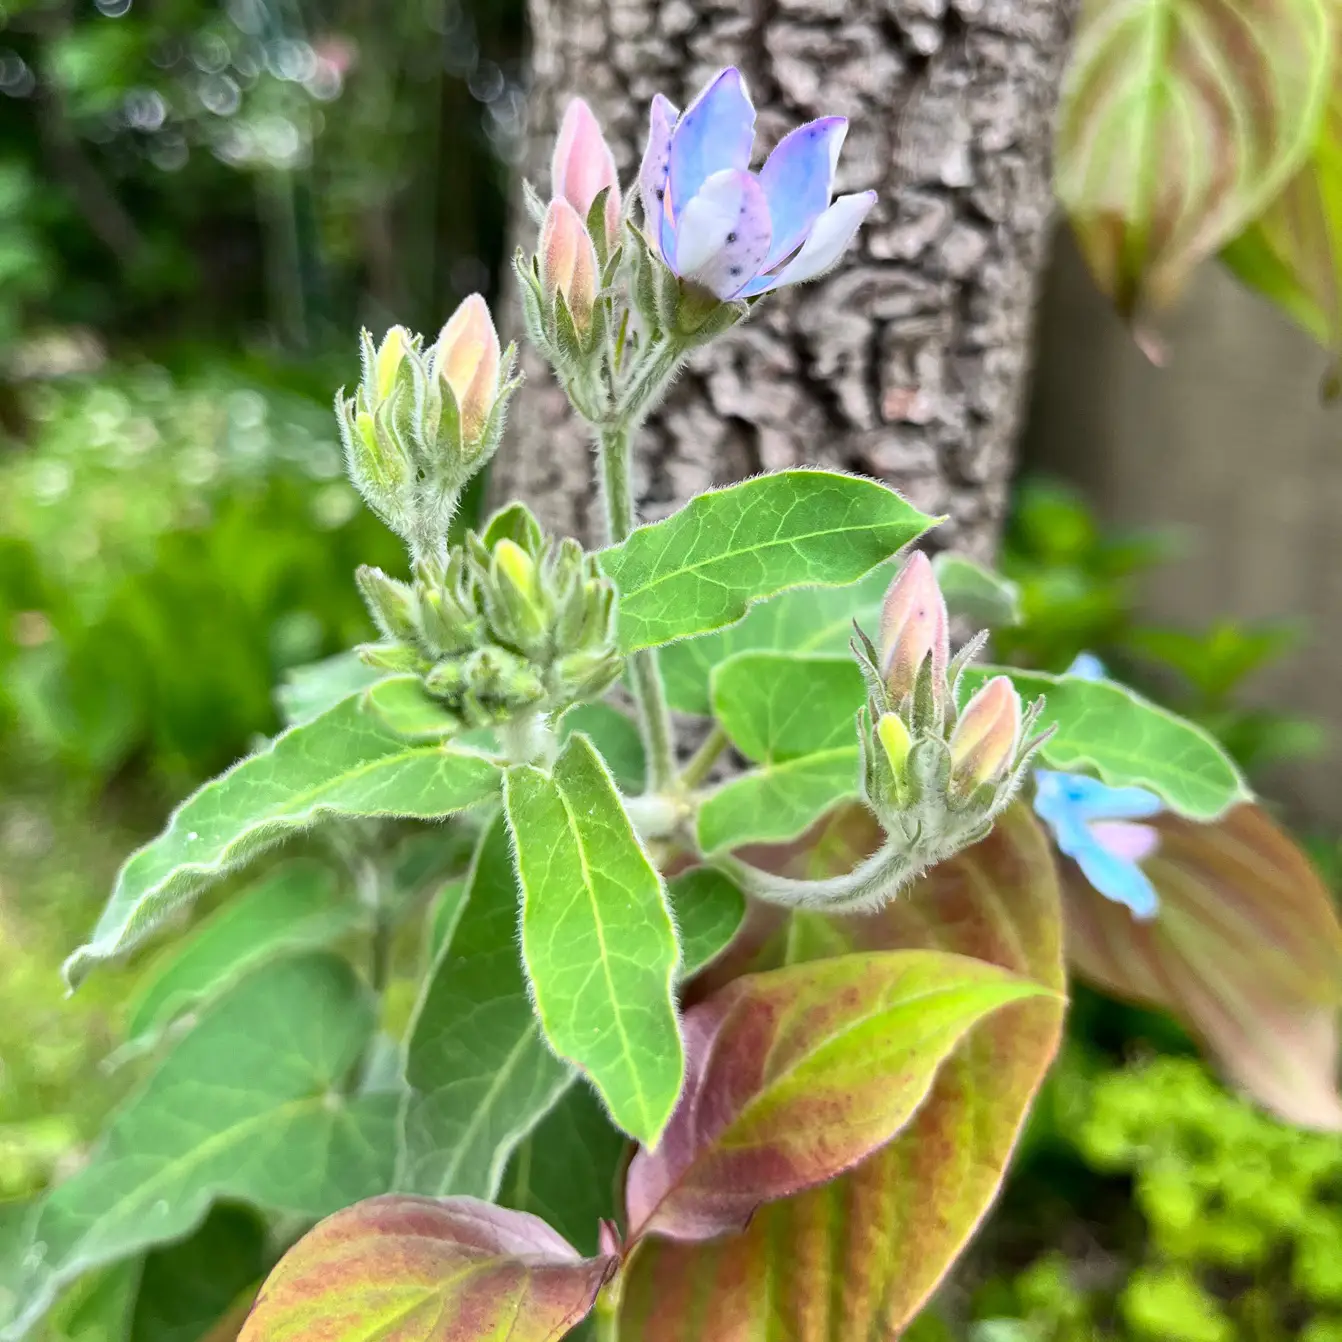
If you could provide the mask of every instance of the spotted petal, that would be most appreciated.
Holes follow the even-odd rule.
[[[753,145],[755,113],[738,70],[730,66],[716,77],[693,102],[676,124],[671,138],[668,185],[673,218],[678,221],[681,213],[711,175],[727,169],[746,169],[749,164]]]
[[[769,156],[760,172],[760,181],[768,198],[773,237],[765,268],[771,268],[783,261],[802,243],[830,202],[835,171],[848,124],[846,118],[836,116],[818,119],[797,128],[783,138]]]
[[[654,97],[651,108],[648,140],[640,170],[640,190],[645,230],[649,242],[665,255],[662,242],[663,200],[667,184],[672,133],[680,112],[669,100],[659,93]]]
[[[733,297],[755,276],[769,251],[771,232],[768,202],[759,180],[747,171],[731,169],[713,174],[685,208],[676,228],[674,268],[680,276],[703,286],[723,300]]]
[[[840,197],[822,213],[797,255],[774,276],[762,275],[746,287],[743,296],[751,296],[776,288],[809,280],[829,269],[838,261],[876,200],[876,192],[870,191]]]

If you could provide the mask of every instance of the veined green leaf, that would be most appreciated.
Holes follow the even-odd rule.
[[[601,553],[601,566],[620,591],[619,623],[621,649],[627,653],[728,626],[743,617],[751,604],[796,586],[841,586],[855,581],[935,524],[887,487],[867,479],[819,470],[791,470],[766,475],[700,495],[667,519],[637,529],[626,541]]]
[[[493,1199],[512,1150],[569,1086],[573,1072],[547,1048],[529,997],[517,942],[518,894],[506,823],[499,815],[481,835],[456,923],[426,980],[408,1037],[406,1067],[405,1151],[397,1182],[402,1191],[440,1196],[467,1195]]]
[[[288,952],[315,948],[330,943],[359,924],[366,915],[353,900],[340,894],[333,871],[315,861],[297,861],[283,864],[223,907],[156,963],[141,980],[128,1012],[127,1035],[131,1041],[151,1039],[183,1012],[200,1005],[264,961]]]
[[[646,765],[644,751],[637,725],[632,719],[609,704],[598,701],[574,706],[564,713],[557,728],[562,741],[578,730],[585,733],[592,741],[602,756],[621,790],[630,795],[641,792],[644,786]]]
[[[74,985],[97,963],[125,952],[142,942],[167,916],[211,882],[286,836],[332,816],[441,818],[489,797],[499,787],[500,771],[492,761],[477,754],[408,742],[352,697],[303,726],[289,729],[264,748],[200,789],[175,811],[165,831],[127,860],[89,942],[66,960],[65,975]]]
[[[841,801],[859,794],[859,759],[855,715],[864,695],[861,674],[853,658],[760,651],[739,653],[716,665],[712,675],[713,711],[735,746],[759,767],[723,785],[702,801],[697,820],[698,840],[703,851],[711,852],[752,842],[783,842],[799,836],[822,814]]]
[[[966,620],[976,630],[1013,626],[1021,622],[1019,587],[1015,582],[961,554],[953,552],[942,552],[933,558],[933,569],[951,617]]]
[[[1332,53],[1329,10],[1324,0],[1087,0],[1064,86],[1055,151],[1058,194],[1071,219],[1082,250],[1100,286],[1128,317],[1147,304],[1160,305],[1175,296],[1196,264],[1216,252],[1264,210],[1304,160],[1313,141],[1325,101]]]
[[[585,1259],[538,1218],[466,1198],[438,1199],[393,1195],[371,1199],[328,1218],[291,1249],[266,1282],[238,1342],[293,1342],[320,1337],[325,1342],[367,1342],[372,1338],[418,1342],[555,1342],[588,1313],[600,1288],[616,1265],[609,1257]]]
[[[1038,726],[1057,725],[1057,730],[1040,751],[1041,760],[1051,768],[1067,771],[1094,770],[1102,780],[1114,786],[1135,785],[1157,793],[1173,811],[1196,820],[1212,820],[1251,795],[1234,763],[1203,729],[1147,701],[1126,687],[1107,680],[1093,680],[988,666],[968,668],[962,680],[962,699],[966,699],[993,675],[1007,674],[1027,701],[1043,693],[1047,702]]]
[[[460,719],[427,693],[420,677],[412,675],[394,675],[381,680],[364,690],[360,700],[362,707],[380,718],[393,732],[409,741],[422,742],[441,742],[461,733],[462,727]]]
[[[894,564],[881,564],[860,581],[841,588],[797,588],[753,606],[742,621],[726,629],[674,643],[662,650],[659,658],[671,706],[682,713],[711,714],[710,679],[714,667],[736,653],[755,650],[842,655],[848,652],[855,621],[871,634],[877,629],[884,594],[895,572]]]
[[[745,916],[745,896],[724,874],[707,867],[697,867],[681,873],[668,883],[668,892],[679,938],[682,960],[679,975],[682,980],[690,978],[717,957],[732,942]]]
[[[143,1088],[115,1118],[90,1163],[48,1195],[36,1220],[31,1268],[21,1287],[22,1311],[0,1337],[18,1339],[65,1284],[93,1268],[182,1237],[199,1224],[216,1198],[246,1201],[273,1212],[312,1219],[387,1188],[393,1172],[397,1095],[347,1095],[343,1084],[374,1028],[372,997],[344,960],[315,953],[268,965],[227,991],[178,1042]]]
[[[372,686],[388,675],[385,670],[368,666],[355,651],[348,651],[315,663],[290,670],[274,696],[286,725],[295,726],[304,724],[320,716],[348,697]]]
[[[661,878],[642,849],[599,755],[585,735],[570,737],[550,776],[525,764],[508,769],[504,792],[523,898],[522,950],[543,1030],[555,1051],[585,1070],[601,1093],[617,1124],[640,1140],[655,1145],[674,1105],[685,1066],[672,989],[680,956]]]

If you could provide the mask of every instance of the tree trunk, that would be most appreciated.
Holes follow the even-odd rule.
[[[741,67],[759,114],[759,137],[766,150],[791,126],[825,114],[844,113],[851,122],[839,169],[839,192],[877,187],[881,198],[846,263],[823,280],[770,297],[748,323],[700,354],[642,435],[634,471],[645,518],[660,517],[700,490],[749,474],[813,462],[882,477],[929,513],[950,515],[936,542],[988,558],[998,537],[1029,368],[1033,311],[1051,211],[1050,149],[1052,122],[1075,0],[927,0],[530,0],[533,48],[532,126],[525,171],[541,192],[549,191],[548,158],[559,114],[570,95],[586,97],[606,131],[628,190],[635,180],[652,96],[660,90],[682,107],[712,73],[730,62]],[[497,497],[525,497],[551,528],[592,539],[600,536],[588,444],[549,374],[532,355],[491,486]],[[533,225],[520,209],[515,216],[525,250],[534,248]]]

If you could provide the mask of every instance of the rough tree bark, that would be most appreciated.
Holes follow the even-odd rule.
[[[839,191],[877,187],[882,197],[847,262],[827,279],[770,299],[746,325],[699,357],[644,433],[635,474],[646,517],[661,516],[700,489],[749,474],[809,461],[883,477],[928,512],[950,514],[935,540],[987,558],[997,541],[1029,367],[1033,311],[1051,211],[1049,144],[1075,0],[530,0],[533,49],[532,124],[525,172],[543,192],[557,116],[570,95],[584,95],[607,131],[625,183],[634,182],[651,98],[660,89],[682,106],[711,73],[730,62],[741,66],[759,113],[760,142],[767,149],[792,125],[825,114],[846,113],[851,123],[840,166]],[[495,493],[526,498],[554,529],[592,538],[600,533],[585,435],[572,423],[553,379],[533,358],[511,417],[510,440],[493,471]],[[531,221],[519,210],[520,242],[533,247]]]

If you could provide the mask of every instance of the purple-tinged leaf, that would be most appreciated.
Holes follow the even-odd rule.
[[[1069,957],[1078,970],[1105,991],[1171,1012],[1205,1043],[1229,1079],[1278,1116],[1302,1126],[1342,1130],[1342,1104],[1337,1090],[1338,1008],[1342,1001],[1342,931],[1332,899],[1298,847],[1255,805],[1241,805],[1216,824],[1198,825],[1166,815],[1148,822],[1159,834],[1159,849],[1143,863],[1161,901],[1157,919],[1141,923],[1097,894],[1069,862],[1063,868]]]
[[[959,1254],[996,1195],[1030,1103],[1056,1049],[1061,1030],[1063,977],[1057,881],[1051,851],[1028,811],[1016,806],[1002,816],[988,839],[938,868],[875,916],[831,921],[825,936],[804,939],[856,947],[923,948],[970,956],[1035,979],[1051,993],[1018,1001],[984,1018],[938,1070],[931,1092],[899,1135],[856,1168],[827,1184],[760,1209],[745,1232],[705,1245],[647,1238],[635,1248],[623,1282],[619,1337],[624,1342],[755,1342],[766,1336],[796,1340],[847,1339],[880,1342],[900,1336]],[[875,839],[867,813],[853,807],[846,825],[830,821],[812,859],[810,875],[850,861]],[[794,860],[788,874],[803,875],[808,867]]]
[[[326,1342],[360,1342],[371,1337],[393,1342],[554,1342],[585,1317],[616,1264],[611,1256],[586,1259],[539,1218],[467,1198],[437,1199],[389,1194],[365,1201],[327,1218],[291,1249],[266,1281],[240,1335],[240,1342],[291,1342],[313,1338]]]

